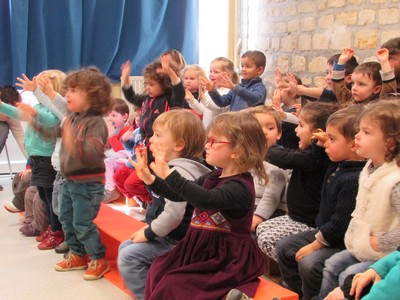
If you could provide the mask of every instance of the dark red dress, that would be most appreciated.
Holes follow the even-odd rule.
[[[201,299],[208,300],[221,299],[233,288],[237,288],[252,297],[255,293],[259,283],[258,277],[262,275],[264,263],[263,256],[250,232],[254,203],[254,187],[251,175],[247,173],[219,179],[220,173],[219,169],[196,183],[183,181],[179,175],[172,173],[165,181],[169,188],[181,195],[183,199],[193,204],[196,208],[189,228],[184,238],[168,253],[159,257],[153,262],[148,275],[145,293],[145,299]],[[213,207],[217,209],[201,209],[198,207]],[[202,184],[203,188],[196,184]]]

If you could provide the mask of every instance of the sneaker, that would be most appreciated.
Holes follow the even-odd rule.
[[[23,211],[19,209],[11,202],[7,202],[4,206],[4,207],[8,212],[13,213],[17,213]]]
[[[111,191],[107,190],[105,190],[104,195],[102,199],[102,202],[105,203],[110,203],[116,200],[121,196],[120,192],[116,189],[115,189]]]
[[[63,261],[60,262],[55,265],[55,270],[58,271],[63,271],[82,270],[87,269],[88,266],[87,261],[87,257],[85,256],[80,256],[70,251],[65,257]]]
[[[250,300],[251,298],[249,297],[244,293],[237,289],[231,289],[226,296],[225,300]]]
[[[49,225],[47,229],[38,236],[36,237],[36,241],[38,242],[42,242],[46,240],[48,236],[51,231],[51,226]]]
[[[47,239],[38,245],[38,249],[41,250],[48,250],[53,249],[59,245],[64,241],[64,234],[62,230],[60,230],[53,232],[54,231],[50,231],[50,232]]]
[[[34,226],[30,223],[29,223],[19,228],[19,231],[26,236],[31,237],[35,236],[39,236],[40,235],[40,231],[34,228]]]
[[[83,276],[85,280],[96,280],[102,278],[104,274],[108,272],[110,270],[110,266],[106,259],[104,258],[100,258],[102,259],[92,259],[89,264],[88,269]]]
[[[59,245],[55,247],[55,252],[60,254],[63,253],[67,253],[69,252],[69,248],[66,242],[65,241],[63,242]]]

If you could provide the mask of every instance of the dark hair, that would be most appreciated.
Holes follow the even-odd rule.
[[[77,88],[81,89],[86,92],[88,101],[90,105],[89,109],[92,114],[101,115],[105,114],[111,110],[111,84],[108,78],[103,74],[100,71],[97,67],[91,66],[90,67],[81,69],[70,73],[66,76],[65,83],[68,88]]]
[[[257,68],[260,67],[265,68],[266,64],[266,57],[264,53],[260,51],[254,50],[252,51],[248,51],[244,53],[241,57],[244,58],[248,58],[253,62],[254,62]]]
[[[158,60],[157,60],[151,63],[150,63],[144,68],[143,73],[143,74],[145,81],[150,79],[155,81],[159,83],[161,86],[165,94],[170,94],[172,91],[172,85],[170,77],[166,74],[162,72],[158,72],[158,70],[162,69],[162,65],[160,61]]]
[[[353,73],[354,69],[359,65],[356,58],[353,55],[345,65],[345,74],[346,76]],[[328,59],[327,63],[330,65],[334,65],[335,62],[339,60],[340,54],[334,54]]]
[[[360,116],[363,110],[364,110],[364,106],[360,105],[356,105],[348,107],[339,110],[333,113],[328,119],[325,126],[332,126],[336,128],[344,137],[348,141],[354,140],[355,136],[359,130],[359,126]]]
[[[389,52],[389,55],[396,55],[400,54],[400,37],[396,37],[396,38],[391,39],[386,42],[383,44],[382,44],[381,48],[387,48]]]
[[[368,77],[374,81],[375,81],[376,85],[381,85],[382,83],[382,79],[380,73],[381,67],[380,63],[376,62],[365,62],[358,66],[354,69],[353,73],[361,73],[368,76]]]
[[[1,101],[10,105],[15,106],[17,102],[20,102],[21,98],[20,94],[19,93],[15,87],[8,85],[6,85],[0,88],[0,97]]]
[[[115,111],[122,115],[127,114],[129,115],[129,107],[126,101],[122,99],[118,98],[114,98],[112,101],[112,106],[111,110]]]
[[[338,107],[336,104],[324,102],[309,102],[305,106],[301,108],[300,113],[301,115],[312,130],[321,129],[325,132],[326,126],[326,122],[330,115],[337,111]]]

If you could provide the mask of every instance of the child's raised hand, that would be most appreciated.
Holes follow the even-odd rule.
[[[314,140],[316,140],[318,146],[324,147],[325,144],[328,138],[328,135],[321,129],[317,129],[317,131],[313,132],[312,135],[311,139]]]
[[[274,94],[271,101],[272,105],[271,106],[277,111],[284,111],[282,110],[281,101],[281,91],[279,89],[275,89]]]
[[[338,62],[338,64],[343,65],[345,65],[351,58],[354,54],[354,51],[352,49],[348,48],[344,48],[342,52],[339,57]]]
[[[274,74],[276,82],[276,86],[277,86],[281,85],[284,80],[283,79],[282,73],[281,72],[279,68],[276,68]]]
[[[56,92],[55,92],[52,84],[50,79],[46,76],[38,76],[37,79],[37,85],[43,93],[49,97],[49,99],[54,100],[54,99],[56,96]]]
[[[166,148],[165,146],[157,145],[152,145],[152,152],[155,159],[155,162],[151,163],[150,166],[151,168],[157,176],[163,179],[164,179],[172,172],[168,165],[166,157]]]
[[[195,100],[195,99],[192,93],[187,89],[185,89],[185,100],[187,101],[191,101]],[[199,91],[200,93],[200,88]]]
[[[140,146],[135,148],[136,160],[136,162],[129,158],[129,162],[134,166],[137,173],[137,176],[147,185],[149,185],[153,183],[155,179],[155,176],[151,174],[149,168],[148,169],[147,152],[147,147],[143,146],[144,147]]]
[[[233,89],[235,85],[232,81],[228,73],[227,72],[223,72],[221,76],[217,81],[218,85],[229,89]]]
[[[24,74],[22,74],[22,79],[21,77],[17,77],[17,81],[16,86],[20,87],[25,91],[31,91],[33,92],[37,87],[36,79],[34,76],[32,80],[31,80]]]
[[[199,82],[201,86],[204,86],[205,87],[207,91],[211,92],[211,91],[215,90],[215,82],[209,80],[205,77],[201,77]]]
[[[296,79],[292,73],[288,73],[286,76],[287,79],[289,83],[289,87],[287,89],[288,93],[290,93],[294,95],[298,95],[299,94],[298,87],[298,83]]]
[[[298,104],[295,104],[291,107],[294,107],[296,110],[296,112],[292,112],[293,115],[297,116],[300,112],[301,108],[301,104],[297,103]]]
[[[21,112],[21,119],[30,123],[32,123],[34,118],[37,114],[37,110],[30,106],[30,105],[20,102],[18,102],[17,101],[16,106]]]
[[[389,62],[389,50],[385,48],[381,48],[376,51],[376,56],[378,60],[381,65],[381,71],[385,73],[386,72],[388,72],[392,70],[392,68]]]
[[[131,61],[127,60],[121,66],[121,72],[122,82],[124,87],[129,87],[130,85],[130,80],[129,80],[131,72]]]

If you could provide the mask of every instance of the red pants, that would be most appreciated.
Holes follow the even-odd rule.
[[[138,178],[137,174],[135,169],[130,168],[125,165],[120,169],[114,173],[113,177],[115,184],[120,191],[124,196],[128,198],[132,198],[133,196],[137,196],[141,200],[145,202],[151,202],[151,196],[142,180]]]

